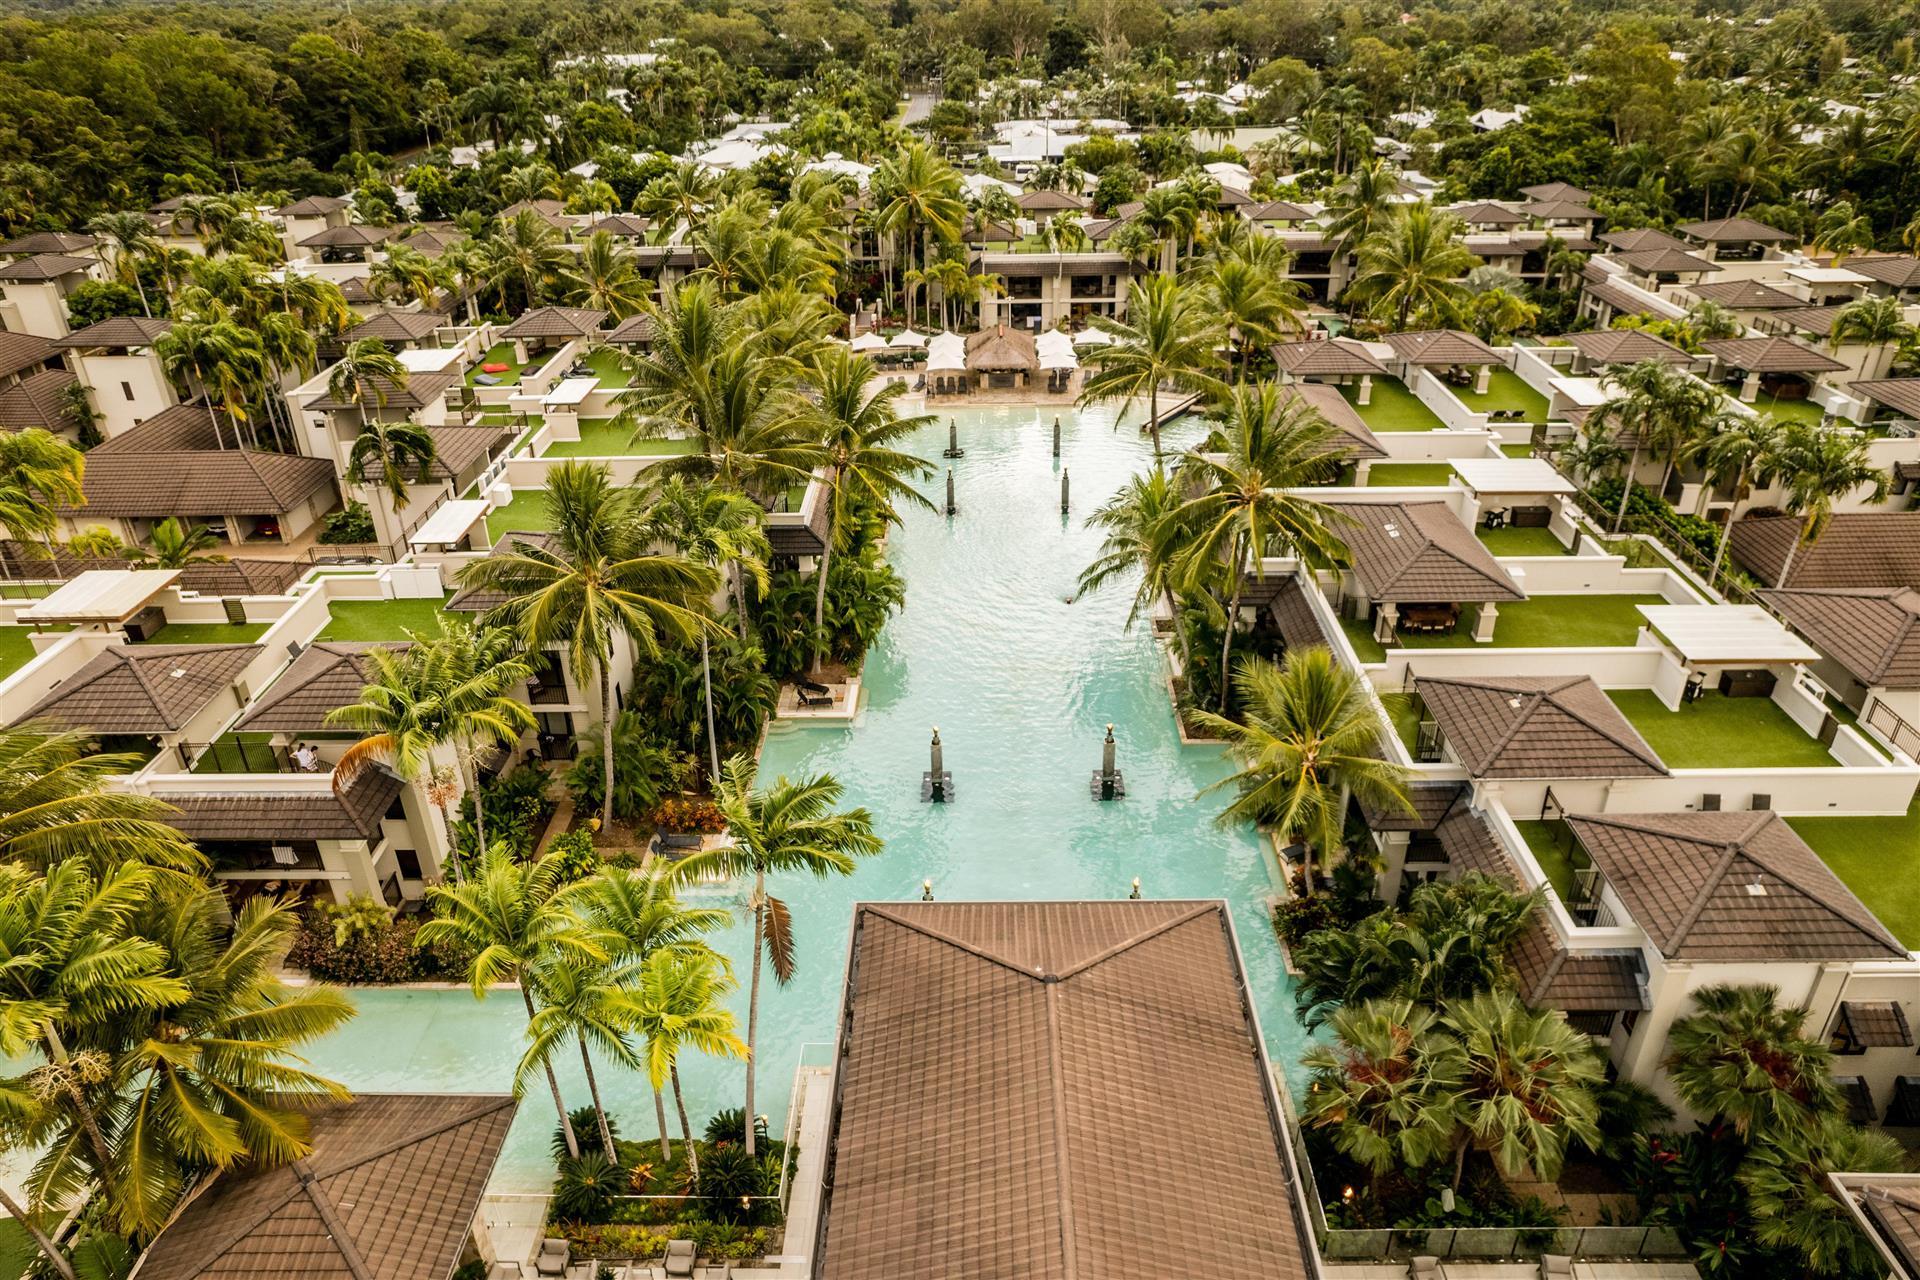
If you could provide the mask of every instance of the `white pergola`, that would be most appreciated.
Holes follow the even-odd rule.
[[[1577,492],[1577,486],[1563,476],[1547,460],[1536,458],[1485,458],[1452,459],[1451,464],[1464,486],[1480,495],[1569,495]]]
[[[28,624],[114,625],[125,622],[149,606],[159,595],[173,585],[183,572],[179,569],[131,569],[86,570],[39,601],[15,613],[16,621]]]
[[[1813,662],[1820,655],[1760,606],[1739,605],[1639,605],[1637,609],[1665,644],[1687,663],[1713,666]]]
[[[421,526],[408,536],[409,545],[416,547],[449,546],[459,543],[477,525],[483,523],[488,512],[489,504],[485,499],[457,499],[441,503]]]

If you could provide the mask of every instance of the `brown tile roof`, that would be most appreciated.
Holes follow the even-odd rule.
[[[1506,882],[1516,890],[1522,886],[1518,870],[1480,815],[1467,806],[1457,806],[1436,825],[1433,833],[1446,854],[1450,866],[1458,873],[1476,873]]]
[[[983,330],[967,335],[965,342],[967,368],[971,371],[1035,371],[1038,366],[1035,339],[1031,334],[1002,325],[992,330]]]
[[[1353,460],[1380,460],[1388,456],[1383,445],[1358,412],[1335,385],[1296,381],[1285,386],[1288,398],[1303,401],[1329,423],[1337,433],[1339,450],[1343,457]]]
[[[1603,364],[1632,364],[1651,359],[1671,364],[1692,364],[1694,357],[1665,340],[1638,330],[1621,330],[1607,329],[1568,334],[1566,339],[1591,362]]]
[[[1319,620],[1305,596],[1305,589],[1296,575],[1290,575],[1278,581],[1278,586],[1269,591],[1266,603],[1281,634],[1283,642],[1288,649],[1295,649],[1326,645],[1328,640]]]
[[[1895,1268],[1890,1274],[1898,1280],[1909,1280],[1920,1275],[1920,1174],[1860,1175],[1836,1173],[1829,1176],[1843,1187],[1870,1225],[1880,1251]]]
[[[1242,214],[1250,220],[1257,221],[1296,222],[1310,220],[1314,214],[1300,206],[1286,201],[1269,201],[1250,204],[1242,209]]]
[[[76,257],[55,253],[43,253],[27,258],[0,263],[0,281],[26,283],[56,280],[69,274],[88,271],[101,265],[97,259]]]
[[[1576,186],[1560,181],[1554,181],[1549,183],[1520,188],[1520,194],[1532,200],[1539,201],[1559,200],[1584,202],[1591,199],[1591,193]]]
[[[106,734],[158,735],[181,730],[192,718],[230,690],[239,676],[262,650],[262,646],[245,644],[116,645],[103,650],[46,694],[15,722],[46,718],[79,729]]]
[[[501,222],[513,221],[521,212],[531,212],[551,227],[562,230],[570,229],[574,224],[572,219],[564,213],[564,202],[554,199],[521,200],[500,210],[497,216]]]
[[[495,540],[489,557],[495,557],[516,554],[553,552],[558,546],[558,537],[550,532],[514,531],[503,535]],[[513,597],[507,591],[469,587],[458,590],[444,605],[445,611],[481,613],[496,607]]]
[[[1354,572],[1366,597],[1377,602],[1453,603],[1522,601],[1526,597],[1487,548],[1444,502],[1372,502],[1331,502],[1330,507],[1349,518],[1339,523],[1336,532],[1347,544]]]
[[[1801,635],[1865,686],[1920,691],[1920,590],[1902,587],[1846,590],[1770,589],[1759,591],[1759,598]]]
[[[962,226],[961,240],[969,243],[1010,242],[1020,239],[1019,233],[1013,228],[991,221],[983,222],[969,217]]]
[[[652,342],[655,334],[655,323],[651,315],[642,312],[620,322],[602,336],[602,341],[610,345],[641,344]]]
[[[1525,215],[1505,206],[1488,201],[1482,201],[1465,205],[1453,207],[1448,211],[1470,225],[1486,225],[1513,226],[1525,223],[1527,219]]]
[[[605,231],[614,236],[629,238],[641,238],[647,234],[651,225],[646,218],[627,214],[615,214],[597,220],[584,230],[591,231]]]
[[[1902,255],[1883,256],[1857,256],[1846,259],[1846,267],[1896,288],[1920,288],[1920,256]]]
[[[1615,253],[1613,258],[1633,271],[1644,275],[1659,273],[1709,273],[1726,269],[1714,262],[1691,253],[1675,249],[1656,248],[1652,249]]]
[[[1729,536],[1729,551],[1734,559],[1768,586],[1820,589],[1908,587],[1920,588],[1920,511],[1835,513],[1813,545],[1803,545],[1793,555],[1790,582],[1783,584],[1778,580],[1790,548],[1799,538],[1804,520],[1789,516],[1744,516],[1735,522]]]
[[[456,228],[431,228],[423,227],[410,235],[402,242],[406,247],[431,258],[437,258],[445,254],[449,248],[469,238]]]
[[[352,276],[338,282],[343,297],[349,304],[362,305],[378,302],[378,297],[373,293],[367,276]]]
[[[344,340],[350,342],[368,338],[377,338],[394,345],[418,341],[429,336],[446,323],[446,317],[434,312],[383,311],[348,329],[343,336]]]
[[[1598,684],[1588,676],[1518,677],[1420,677],[1415,687],[1455,755],[1475,778],[1622,778],[1666,775],[1668,769]]]
[[[343,198],[324,195],[311,195],[275,209],[274,214],[285,217],[321,217],[350,208],[350,201]]]
[[[298,242],[299,246],[305,248],[365,248],[379,246],[395,236],[401,228],[386,226],[371,226],[359,224],[348,224],[339,226],[328,227]]]
[[[1396,807],[1379,808],[1362,801],[1361,809],[1368,826],[1375,831],[1431,832],[1450,816],[1468,793],[1467,783],[1456,780],[1417,779],[1404,788],[1412,807],[1411,813]]]
[[[1472,334],[1454,330],[1432,330],[1390,334],[1385,339],[1400,358],[1419,366],[1485,365],[1502,364],[1503,360],[1493,349]]]
[[[1591,297],[1613,308],[1615,312],[1622,314],[1645,314],[1649,311],[1647,302],[1626,291],[1603,273],[1596,270],[1596,274],[1583,274],[1583,289]]]
[[[1082,210],[1090,207],[1092,202],[1083,197],[1060,191],[1037,190],[1025,192],[1016,199],[1016,204],[1025,212],[1045,212],[1065,210]]]
[[[1604,216],[1579,201],[1563,199],[1532,200],[1521,207],[1521,212],[1532,218],[1558,220],[1581,220],[1597,222]]]
[[[0,377],[8,377],[54,359],[57,349],[52,341],[42,336],[0,330]]]
[[[1683,224],[1676,228],[1680,234],[1702,243],[1748,243],[1793,241],[1799,237],[1750,218],[1734,217],[1708,221]]]
[[[139,1267],[143,1280],[445,1280],[459,1263],[517,1107],[511,1095],[365,1094],[352,1101],[306,1105],[313,1150],[306,1158],[278,1168],[242,1167],[217,1175],[154,1240]]]
[[[1840,1007],[1840,1018],[1852,1040],[1861,1047],[1913,1047],[1915,1042],[1902,1005],[1897,1000],[1879,1001],[1842,1001]]]
[[[1347,375],[1389,376],[1389,371],[1357,341],[1341,338],[1325,338],[1277,344],[1270,349],[1281,370],[1296,377]]]
[[[1635,958],[1621,953],[1571,952],[1541,913],[1536,912],[1507,954],[1518,982],[1518,994],[1530,1006],[1568,1012],[1642,1010],[1648,1007]]]
[[[14,256],[65,255],[96,246],[93,237],[74,233],[54,231],[31,232],[0,244],[0,255]]]
[[[225,597],[284,594],[311,566],[303,562],[238,558],[222,561],[200,561],[186,567],[177,583],[181,588],[205,595]]]
[[[1904,416],[1920,418],[1920,377],[1861,380],[1850,382],[1850,388],[1865,395],[1869,399]]]
[[[370,398],[365,407],[376,414],[380,408],[400,412],[417,410],[439,401],[448,389],[461,381],[461,373],[456,361],[448,367],[438,370],[410,372],[401,386],[384,377],[375,377],[372,381],[385,392],[385,403],[382,407],[376,399]],[[350,407],[348,402],[337,400],[328,391],[311,403],[308,408],[318,411],[339,411]]]
[[[1681,960],[1731,962],[1770,960],[1809,961],[1906,958],[1906,950],[1777,813],[1731,812],[1571,815],[1566,820],[1613,890],[1664,957]]]
[[[1300,1280],[1316,1274],[1281,1115],[1247,1002],[1229,917],[1219,902],[1106,901],[862,904],[855,909],[823,1199],[811,1273],[820,1280],[1021,1280],[1123,1275],[1172,1257],[1180,1272],[1223,1280]]]
[[[1663,230],[1647,227],[1624,230],[1617,230],[1602,234],[1598,240],[1615,249],[1626,252],[1643,251],[1653,249],[1675,249],[1687,252],[1691,247],[1689,243]]]
[[[1764,337],[1709,340],[1700,344],[1707,352],[1716,356],[1728,367],[1760,373],[1811,373],[1840,371],[1849,368],[1845,364],[1790,338],[1776,336]]]
[[[81,514],[111,517],[278,515],[289,511],[313,495],[334,486],[334,465],[328,460],[235,447],[219,448],[204,406],[191,403],[171,407],[89,451],[83,480],[86,502]],[[221,430],[231,443],[231,424],[223,424]]]
[[[1830,333],[1833,321],[1844,308],[1844,304],[1814,307],[1804,306],[1776,312],[1766,318],[1770,322],[1780,322],[1798,330],[1818,334],[1824,337]]]
[[[358,702],[372,670],[365,654],[374,649],[404,650],[405,644],[321,641],[306,648],[257,699],[235,727],[243,730],[307,733],[328,729],[327,715],[336,709]]]
[[[154,790],[153,794],[177,810],[165,820],[195,842],[334,839],[378,841],[382,819],[406,785],[397,778],[378,768],[367,770],[341,795],[326,787],[289,785],[285,791],[261,790],[221,793],[217,775],[205,775],[187,791]]]
[[[124,316],[109,318],[70,333],[53,341],[56,347],[66,349],[99,349],[122,350],[152,346],[155,339],[169,330],[174,322],[168,317]]]
[[[0,391],[0,429],[15,430],[38,427],[56,431],[66,423],[65,392],[78,381],[77,376],[62,367],[39,371]]]
[[[487,459],[495,448],[512,439],[519,429],[513,426],[461,425],[444,425],[424,428],[435,443],[436,457],[429,469],[430,476],[444,480],[456,480],[475,464]]]
[[[803,522],[787,521],[769,522],[766,529],[770,548],[777,555],[809,556],[818,554],[825,548],[829,527],[831,505],[821,493],[816,498],[811,516]]]
[[[1799,309],[1806,305],[1807,300],[1755,280],[1740,280],[1693,284],[1687,289],[1696,299],[1740,310],[1765,311],[1782,311]]]
[[[598,332],[607,318],[607,312],[595,309],[552,306],[544,306],[527,311],[501,331],[500,336],[509,339],[572,339]]]

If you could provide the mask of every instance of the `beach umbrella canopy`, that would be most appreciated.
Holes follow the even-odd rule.
[[[1104,331],[1093,327],[1089,327],[1073,337],[1073,344],[1077,346],[1110,345],[1114,340],[1112,336]]]
[[[852,350],[858,352],[876,351],[886,349],[888,345],[887,341],[877,332],[870,331],[853,338],[850,344]]]
[[[962,370],[966,369],[966,352],[965,341],[960,335],[950,332],[944,332],[930,339],[928,346],[928,368],[930,372],[941,371]]]
[[[1065,369],[1070,370],[1078,367],[1078,362],[1074,352],[1072,339],[1066,334],[1053,329],[1039,335],[1036,340],[1036,352],[1041,368],[1047,370]]]
[[[895,348],[914,348],[925,347],[927,338],[908,327],[894,336],[889,345]]]

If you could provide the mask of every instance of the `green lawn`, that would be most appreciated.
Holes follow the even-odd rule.
[[[507,371],[494,375],[498,380],[497,385],[516,385],[524,367],[516,362],[514,356],[514,346],[512,342],[500,342],[489,349],[467,373],[466,382],[469,386],[490,384],[477,384],[476,379],[481,375],[485,364],[503,363],[509,366]]]
[[[33,599],[44,598],[55,590],[58,584],[48,583],[0,583],[0,598],[9,599]]]
[[[218,644],[253,643],[267,630],[268,624],[190,624],[170,623],[162,628],[148,643],[159,644]]]
[[[1455,474],[1449,463],[1387,463],[1375,462],[1369,469],[1369,486],[1447,486]]]
[[[696,450],[698,442],[692,438],[646,439],[634,440],[631,427],[614,425],[610,419],[594,419],[581,421],[579,441],[556,441],[544,451],[543,457],[592,458],[627,456],[667,456],[691,454]]]
[[[1837,767],[1839,762],[1815,739],[1804,732],[1778,705],[1765,698],[1727,698],[1709,691],[1698,701],[1669,712],[1651,690],[1614,690],[1608,694],[1669,768]]]
[[[1902,817],[1821,817],[1789,819],[1789,824],[1907,948],[1920,949],[1920,894],[1913,891],[1920,872],[1920,796],[1916,800]]]
[[[1388,378],[1375,378],[1372,383],[1370,403],[1364,407],[1357,404],[1358,384],[1341,385],[1339,389],[1374,432],[1428,431],[1442,429],[1444,425],[1400,380]]]
[[[1486,394],[1476,394],[1470,386],[1449,388],[1470,411],[1481,412],[1522,410],[1526,422],[1539,423],[1547,420],[1548,400],[1512,371],[1504,368],[1496,368],[1492,371]]]
[[[622,353],[610,347],[601,347],[590,353],[583,362],[593,370],[603,388],[624,388],[630,384],[630,375]]]
[[[329,603],[331,619],[317,637],[321,640],[362,641],[404,641],[409,631],[430,634],[437,633],[444,600],[418,599],[347,601],[336,600]]]
[[[1534,445],[1530,442],[1503,443],[1500,447],[1503,454],[1511,458],[1527,458],[1533,456]]]
[[[1784,400],[1762,393],[1750,406],[1756,413],[1767,414],[1782,422],[1802,422],[1812,425],[1818,425],[1824,417],[1824,411],[1818,403],[1806,399]]]
[[[34,629],[24,626],[8,625],[0,627],[0,680],[10,676],[37,655],[30,638]],[[46,631],[64,631],[70,629],[64,626],[50,627],[41,628]]]
[[[509,531],[544,531],[549,527],[545,507],[545,489],[517,490],[508,503],[490,512],[487,518],[490,539],[496,541]]]
[[[1376,663],[1384,660],[1385,650],[1372,636],[1372,619],[1360,620],[1350,619],[1342,616],[1341,626],[1361,663]]]
[[[1643,620],[1636,605],[1665,603],[1658,595],[1570,595],[1538,597],[1498,607],[1491,647],[1538,648],[1632,647]],[[1444,635],[1401,633],[1397,645],[1408,649],[1476,647],[1471,632],[1473,611],[1463,608],[1460,627]]]
[[[1549,528],[1517,528],[1509,526],[1498,529],[1477,528],[1477,535],[1492,554],[1499,556],[1563,556],[1572,554],[1572,549],[1562,544]]]
[[[1563,904],[1572,901],[1575,885],[1575,871],[1590,866],[1591,860],[1572,838],[1570,829],[1564,821],[1516,821],[1515,825]]]

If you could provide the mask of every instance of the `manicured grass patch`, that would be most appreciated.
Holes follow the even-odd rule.
[[[1453,467],[1446,463],[1376,463],[1369,468],[1368,486],[1447,486],[1454,475]]]
[[[394,599],[396,600],[334,601],[329,603],[331,619],[319,635],[319,640],[362,641],[405,641],[409,631],[430,635],[437,634],[444,600],[420,599]]]
[[[630,375],[621,353],[611,348],[603,347],[589,353],[584,362],[594,372],[603,388],[624,388],[630,384]]]
[[[48,583],[9,583],[0,585],[0,598],[9,599],[38,599],[48,596],[57,588],[58,584]]]
[[[1450,387],[1451,392],[1470,410],[1479,413],[1495,411],[1522,411],[1527,422],[1544,422],[1547,418],[1548,400],[1515,373],[1505,368],[1494,368],[1491,373],[1487,393],[1478,395],[1470,387]]]
[[[1669,768],[1838,767],[1838,761],[1815,739],[1806,734],[1778,705],[1765,698],[1729,698],[1709,691],[1697,701],[1670,712],[1651,690],[1614,690],[1608,694]]]
[[[169,623],[148,641],[140,643],[165,644],[221,644],[252,643],[267,630],[267,624],[193,624]]]
[[[5,679],[38,655],[31,640],[33,629],[25,626],[8,625],[0,627],[0,679]],[[41,628],[45,631],[67,631],[67,626]]]
[[[1920,949],[1920,893],[1914,893],[1915,878],[1920,877],[1920,796],[1902,817],[1821,817],[1789,819],[1789,824],[1906,947]]]
[[[691,437],[660,439],[635,439],[632,428],[622,425],[615,426],[611,420],[587,420],[581,422],[579,441],[556,441],[544,451],[543,457],[567,457],[670,456],[691,454],[696,451],[698,442]]]
[[[1478,528],[1476,532],[1485,546],[1496,556],[1560,556],[1572,554],[1572,549],[1562,544],[1550,529],[1542,527],[1518,528],[1509,526],[1497,529]]]
[[[1373,619],[1358,620],[1342,617],[1341,626],[1360,661],[1364,663],[1376,663],[1384,660],[1385,649],[1372,635]]]
[[[466,385],[516,385],[524,367],[515,361],[513,342],[503,342],[496,344],[481,356],[479,361],[466,374]],[[506,371],[493,375],[498,381],[494,384],[478,384],[475,380],[483,374],[483,366],[489,364],[505,364],[509,366]]]
[[[1565,903],[1572,901],[1575,884],[1575,871],[1589,866],[1591,860],[1573,839],[1565,821],[1516,821],[1515,825],[1558,896]]]
[[[1343,385],[1338,389],[1354,406],[1370,428],[1376,432],[1424,431],[1442,429],[1444,424],[1399,380],[1375,378],[1373,382],[1369,404],[1362,406],[1357,403],[1358,385]]]
[[[544,489],[516,490],[510,501],[489,513],[487,519],[490,539],[497,541],[506,533],[512,531],[538,532],[547,530],[549,526],[546,510]]]
[[[1412,757],[1417,758],[1421,717],[1420,700],[1411,696],[1382,696],[1382,702],[1394,731]]]
[[[1631,647],[1643,622],[1636,605],[1665,603],[1658,595],[1548,595],[1497,607],[1492,647],[1535,648]],[[1473,610],[1463,609],[1461,625],[1453,632],[1439,635],[1402,632],[1396,644],[1407,649],[1475,647],[1472,636]]]
[[[1534,445],[1530,442],[1504,443],[1499,447],[1505,456],[1512,458],[1527,458],[1533,456]]]
[[[1817,426],[1823,419],[1826,413],[1819,404],[1807,399],[1779,399],[1763,393],[1749,406],[1757,413],[1769,415],[1782,422],[1801,422]]]

